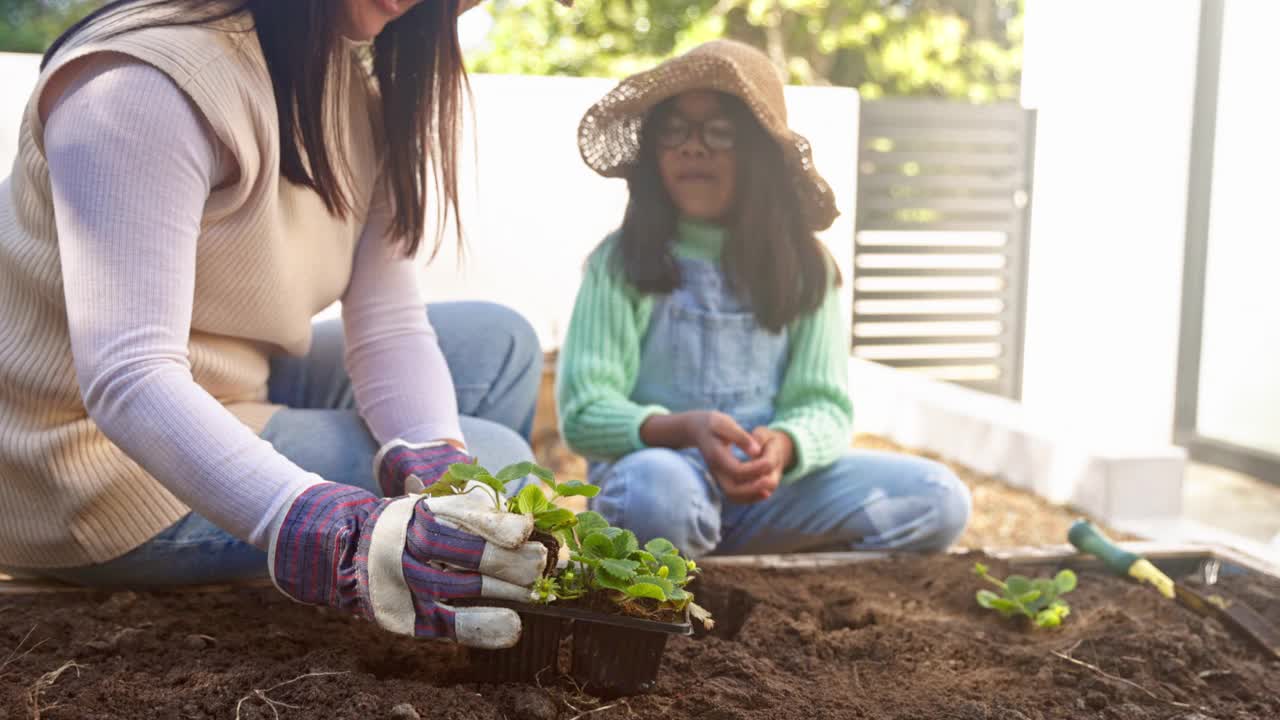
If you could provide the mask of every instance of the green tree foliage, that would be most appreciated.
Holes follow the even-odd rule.
[[[0,0],[0,51],[41,53],[66,28],[100,5],[99,0]]]
[[[928,95],[983,102],[1016,97],[1020,80],[1023,0],[580,0],[573,10],[537,0],[494,0],[478,12],[490,12],[495,22],[486,47],[471,55],[472,69],[482,72],[622,77],[711,39],[727,37],[745,41],[767,52],[795,83],[857,87],[865,98],[889,95]]]
[[[546,0],[492,0],[473,12],[489,12],[495,21],[485,47],[470,54],[471,70],[498,73],[622,77],[711,39],[726,37],[742,40],[764,49],[795,83],[856,87],[867,99],[888,95],[927,95],[983,102],[1016,97],[1020,80],[1023,0],[580,0],[572,10]],[[101,3],[97,0],[0,0],[0,51],[41,52],[66,27]]]

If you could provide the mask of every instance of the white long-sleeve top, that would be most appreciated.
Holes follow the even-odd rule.
[[[297,490],[320,480],[279,454],[193,380],[187,354],[202,212],[211,191],[238,171],[189,99],[166,74],[136,60],[106,56],[92,58],[49,108],[44,136],[53,196],[69,329],[76,373],[87,412],[103,433],[185,504],[238,537],[265,549],[270,522]],[[349,286],[342,298],[348,370],[359,410],[379,444],[398,437],[413,441],[461,437],[453,382],[424,309],[413,262],[391,249],[386,234],[391,214],[387,202],[373,206],[359,241]]]

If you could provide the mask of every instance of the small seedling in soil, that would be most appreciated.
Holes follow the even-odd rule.
[[[1074,590],[1077,585],[1077,577],[1071,570],[1063,569],[1053,579],[1043,578],[1032,579],[1019,575],[1011,575],[1003,581],[989,574],[987,566],[976,562],[974,569],[975,574],[999,588],[1000,594],[980,589],[976,594],[977,601],[982,607],[995,610],[1005,617],[1027,617],[1038,628],[1052,628],[1060,626],[1063,620],[1070,612],[1069,606],[1060,596]]]
[[[599,513],[588,511],[576,514],[555,504],[556,499],[574,496],[595,497],[600,488],[575,480],[558,483],[550,471],[528,461],[506,467],[494,475],[477,464],[453,464],[442,478],[423,492],[434,497],[462,493],[472,480],[493,489],[496,510],[531,515],[537,530],[547,533],[570,551],[568,565],[539,580],[533,587],[534,602],[578,601],[590,607],[597,607],[603,599],[614,612],[650,619],[671,620],[687,611],[709,629],[713,623],[707,611],[693,602],[693,594],[684,589],[700,570],[694,561],[684,558],[673,544],[662,537],[650,541],[642,548],[633,532],[612,526]],[[531,475],[539,479],[551,492],[550,498],[537,483],[528,484],[513,497],[504,500],[507,484]]]

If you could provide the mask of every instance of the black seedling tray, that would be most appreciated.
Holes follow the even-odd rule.
[[[558,669],[558,658],[564,622],[561,618],[529,612],[513,603],[503,602],[502,606],[517,610],[522,622],[521,638],[513,648],[498,650],[469,649],[469,656],[475,682],[495,683],[516,682],[536,682],[542,673],[547,672],[554,676]],[[491,606],[499,603],[482,603]]]
[[[613,697],[648,692],[654,689],[667,639],[671,635],[691,635],[692,627],[687,618],[684,623],[664,623],[589,612],[590,616],[575,620],[572,625],[573,646],[571,674],[587,691],[602,697]]]
[[[520,642],[514,647],[506,650],[471,651],[472,664],[482,682],[527,682],[535,680],[547,668],[555,669],[561,637],[572,638],[571,675],[584,689],[604,698],[647,692],[653,689],[667,640],[670,635],[690,635],[694,631],[687,617],[680,623],[663,622],[603,613],[577,608],[548,605],[529,605],[501,600],[477,599],[460,604],[510,608],[520,614],[524,628]]]
[[[749,616],[758,602],[757,598],[741,588],[721,586],[706,586],[701,577],[696,577],[684,588],[696,597],[699,604],[709,612],[715,620],[713,628],[709,630],[699,624],[693,627],[695,637],[713,636],[725,640],[734,640],[745,625]]]

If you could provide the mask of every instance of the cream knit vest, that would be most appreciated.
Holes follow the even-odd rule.
[[[19,152],[10,179],[0,184],[0,566],[59,567],[101,562],[123,555],[182,517],[189,510],[106,438],[88,417],[78,389],[68,334],[54,215],[38,105],[48,80],[71,62],[97,52],[121,53],[150,64],[169,76],[191,99],[238,167],[230,183],[215,190],[207,200],[198,245],[189,359],[194,380],[255,431],[260,431],[276,409],[265,401],[271,353],[304,354],[310,346],[312,315],[339,298],[348,283],[354,251],[379,169],[372,122],[376,111],[366,74],[352,48],[344,48],[330,69],[330,147],[343,155],[350,172],[347,187],[357,210],[344,221],[329,215],[317,194],[280,177],[278,128],[272,87],[258,41],[246,16],[209,27],[150,28],[108,37],[121,21],[103,20],[79,35],[46,66],[27,106],[20,131]]]

